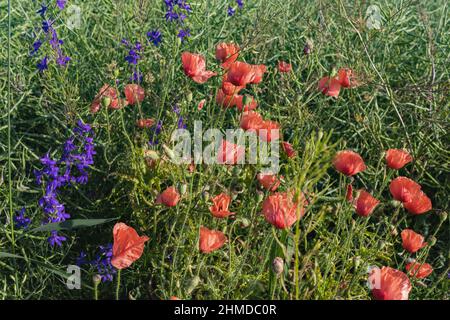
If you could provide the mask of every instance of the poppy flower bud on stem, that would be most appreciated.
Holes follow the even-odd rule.
[[[281,257],[277,257],[273,260],[272,264],[273,272],[278,276],[283,272],[284,268],[284,262],[282,258]]]
[[[186,98],[187,98],[187,101],[190,102],[193,100],[193,96],[192,92],[189,91]]]
[[[182,195],[186,194],[187,190],[187,184],[182,184],[180,188],[180,191],[181,195]]]
[[[431,236],[428,241],[428,243],[430,246],[434,246],[435,245],[437,241],[436,237],[432,236]]]
[[[108,108],[111,103],[111,98],[109,97],[103,97],[101,101],[103,107]]]
[[[439,217],[441,222],[447,221],[446,220],[448,216],[447,212],[443,211],[439,213]]]

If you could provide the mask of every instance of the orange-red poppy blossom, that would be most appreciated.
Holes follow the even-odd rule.
[[[151,118],[146,118],[148,119],[139,119],[136,121],[136,125],[140,128],[148,128],[154,125],[155,121],[155,120]]]
[[[233,165],[241,162],[245,156],[245,148],[244,146],[235,144],[227,141],[228,140],[223,139],[218,151],[217,158],[218,163],[221,164],[231,164]]]
[[[347,88],[352,88],[358,86],[359,84],[356,79],[354,72],[351,69],[347,68],[342,68],[338,70],[338,72],[337,79],[342,87]]]
[[[172,207],[176,206],[180,199],[180,195],[174,186],[171,186],[166,189],[160,194],[158,196],[156,200],[157,205],[158,204],[163,204],[168,207]]]
[[[219,218],[224,218],[234,214],[235,213],[229,211],[228,207],[229,207],[231,201],[231,197],[225,193],[221,193],[213,198],[212,199],[213,204],[209,209],[213,216]]]
[[[406,151],[401,149],[388,149],[386,153],[386,163],[389,168],[398,170],[399,169],[400,169],[413,160],[411,155]]]
[[[268,174],[258,173],[257,178],[258,181],[261,186],[265,189],[269,191],[273,192],[277,190],[281,183],[281,180],[274,174]]]
[[[402,243],[402,247],[406,250],[411,253],[415,253],[416,252],[427,245],[428,244],[424,241],[424,237],[410,229],[404,229],[401,233]]]
[[[111,260],[111,264],[117,269],[123,269],[129,267],[132,263],[140,258],[143,252],[145,242],[150,239],[146,236],[139,236],[136,231],[136,230],[130,227],[123,223],[116,223],[113,229],[113,238],[114,238],[112,259]]]
[[[217,60],[221,62],[222,62],[222,66],[224,69],[228,69],[236,60],[238,57],[240,49],[238,45],[233,43],[221,43],[216,46],[216,51],[215,55]]]
[[[416,215],[424,214],[432,209],[432,204],[431,199],[422,191],[420,191],[412,195],[412,199],[409,201],[403,203],[404,208],[411,214]]]
[[[181,300],[181,299],[175,296],[172,296],[168,299],[171,300]]]
[[[421,191],[421,186],[414,181],[406,177],[400,176],[391,181],[389,188],[390,192],[394,199],[404,203],[412,200],[414,196]]]
[[[287,191],[289,192],[278,192],[271,195],[263,202],[262,212],[267,222],[273,225],[277,228],[282,229],[288,228],[291,226],[300,218],[305,214],[305,207],[308,203],[303,193],[301,193],[297,202],[294,198],[294,192]]]
[[[371,195],[371,194],[364,190],[359,190],[359,196],[355,199],[354,204],[355,209],[356,213],[360,216],[364,216],[365,217],[371,214],[375,208],[379,203],[379,200],[378,200]]]
[[[252,65],[241,61],[235,61],[230,67],[227,74],[227,80],[237,87],[244,87],[253,81],[255,77],[257,72],[260,74],[261,72],[260,68],[256,68]]]
[[[119,109],[123,104],[118,97],[118,93],[116,89],[108,84],[104,84],[94,99],[94,100],[91,105],[90,112],[94,113],[98,112],[103,104],[107,107],[111,109]]]
[[[139,103],[143,101],[145,97],[145,93],[144,89],[140,86],[136,84],[129,84],[127,85],[126,85],[124,90],[126,98],[126,100],[129,105],[133,105],[139,102]]]
[[[293,147],[289,142],[283,141],[281,142],[283,151],[284,151],[288,158],[294,158],[296,156],[296,152]]]
[[[228,81],[228,77],[227,74],[225,74],[222,79],[222,84],[221,88],[225,94],[226,95],[237,95],[241,90],[245,88],[245,86],[235,86],[232,82]]]
[[[369,277],[369,283],[372,289],[372,293],[373,297],[377,300],[408,300],[411,289],[411,284],[407,275],[401,271],[388,267],[383,266],[381,269],[377,268],[373,268]]]
[[[284,61],[279,61],[278,64],[278,71],[282,73],[289,73],[292,69],[292,65]]]
[[[408,263],[405,267],[409,276],[419,279],[422,279],[427,277],[433,272],[433,268],[430,264],[426,263],[421,264],[417,262],[410,262],[412,263]]]
[[[278,140],[280,136],[280,124],[274,121],[270,120],[264,120],[261,124],[260,128],[258,130],[258,134],[260,138],[264,141],[269,142],[273,140]]]
[[[248,130],[255,130],[255,132],[260,128],[263,122],[263,118],[262,117],[258,112],[254,111],[249,111],[247,112],[243,112],[240,122],[240,126],[243,130],[247,131]]]
[[[201,226],[200,228],[199,247],[200,251],[204,253],[209,253],[214,251],[220,248],[224,245],[227,240],[227,238],[221,231],[215,230],[211,230],[205,227]]]
[[[339,151],[336,155],[333,160],[333,164],[336,170],[348,176],[352,176],[356,174],[365,170],[366,166],[361,156],[357,153],[350,150],[346,150],[342,151]]]
[[[216,94],[216,103],[221,106],[225,108],[231,108],[235,106],[236,106],[237,96],[235,95],[226,95],[222,89],[219,89]]]
[[[254,65],[253,67],[255,70],[255,75],[254,77],[250,83],[254,84],[258,84],[262,81],[264,73],[267,71],[267,67],[264,65]]]
[[[198,54],[194,54],[189,52],[182,52],[182,61],[184,73],[194,81],[197,83],[202,84],[206,82],[210,78],[216,75],[217,73],[210,71],[206,71],[206,63],[205,59],[202,55]]]
[[[341,85],[338,79],[334,77],[333,78],[327,77],[323,77],[323,78],[319,80],[318,87],[319,91],[328,96],[334,97],[338,97],[340,92],[341,86]]]

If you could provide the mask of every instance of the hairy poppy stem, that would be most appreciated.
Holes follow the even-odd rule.
[[[116,294],[116,300],[119,300],[119,295],[120,285],[121,273],[121,269],[119,269],[117,275],[117,279]]]

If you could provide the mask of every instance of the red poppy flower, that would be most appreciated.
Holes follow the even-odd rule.
[[[427,244],[428,243],[424,242],[424,237],[410,229],[405,229],[401,232],[402,244],[403,248],[406,250],[411,253],[415,253],[416,252],[427,245]]]
[[[256,109],[258,105],[257,100],[252,97],[248,95],[245,96],[241,95],[236,95],[234,98],[234,103],[237,107],[239,111],[248,111]],[[244,100],[246,103],[245,107],[244,105]]]
[[[324,94],[328,96],[334,97],[338,97],[339,95],[340,90],[341,86],[340,81],[335,78],[324,77],[319,81],[318,85],[318,89]]]
[[[398,270],[388,267],[382,267],[381,269],[377,268],[372,269],[372,271],[369,277],[369,282],[372,288],[372,293],[373,297],[377,300],[408,300],[409,294],[412,288],[409,280],[406,274]]]
[[[104,84],[94,99],[94,100],[91,105],[90,112],[95,113],[99,111],[102,105],[102,103],[107,107],[113,109],[118,109],[119,103],[118,93],[116,89],[108,84]]]
[[[379,203],[380,202],[369,193],[364,190],[359,190],[359,195],[355,201],[354,203],[355,209],[357,214],[365,217],[371,214],[375,208]]]
[[[225,108],[231,108],[235,106],[236,106],[236,96],[234,95],[226,95],[222,89],[220,89],[217,91],[216,98],[216,103]]]
[[[249,130],[253,130],[257,131],[261,126],[263,122],[263,118],[262,117],[258,112],[254,111],[247,111],[249,112],[244,112],[241,117],[240,123],[240,127],[245,131]]]
[[[300,194],[300,198],[298,202],[294,202],[294,192],[285,192],[281,193],[275,193],[264,200],[262,210],[266,220],[277,228],[282,229],[288,228],[291,226],[300,218],[305,214],[305,210],[304,206],[308,204],[303,194]]]
[[[352,88],[358,86],[359,84],[357,81],[353,71],[351,69],[347,68],[343,68],[339,69],[337,78],[341,86],[345,88]]]
[[[427,212],[432,209],[432,204],[430,199],[424,192],[420,191],[412,195],[412,199],[410,201],[404,202],[403,203],[404,208],[410,213],[414,215],[419,215]]]
[[[278,64],[278,68],[279,72],[284,73],[289,73],[292,69],[292,65],[284,61],[279,61]]]
[[[244,87],[248,84],[252,82],[256,75],[258,70],[258,74],[262,71],[258,68],[256,68],[252,65],[248,64],[244,62],[236,61],[230,67],[227,76],[227,80],[236,86],[240,87]]]
[[[201,252],[205,253],[209,253],[218,249],[222,247],[227,240],[226,236],[220,231],[214,230],[210,230],[205,227],[201,226],[200,229],[199,248]]]
[[[224,69],[228,69],[236,60],[238,57],[240,49],[239,46],[233,43],[221,43],[216,46],[216,59],[222,62],[222,66]]]
[[[288,142],[283,141],[281,142],[283,151],[286,153],[287,157],[292,158],[294,158],[296,155],[296,153],[292,145]]]
[[[222,82],[222,89],[226,96],[227,95],[237,95],[241,90],[245,88],[245,86],[236,86],[228,80],[228,77],[226,73],[223,77]]]
[[[258,133],[259,137],[264,141],[269,142],[273,140],[278,140],[280,136],[280,126],[277,122],[269,120],[264,120],[261,124],[260,129],[259,127]]]
[[[264,174],[260,173],[257,175],[257,179],[260,185],[265,189],[269,191],[273,192],[277,190],[281,183],[280,179],[275,175],[273,174]]]
[[[145,93],[144,89],[140,86],[136,84],[129,84],[127,85],[126,85],[124,90],[125,92],[126,99],[129,105],[133,105],[139,102],[139,103],[143,101],[145,97]]]
[[[176,206],[178,202],[180,199],[180,195],[174,186],[170,186],[172,187],[169,187],[160,194],[158,196],[156,200],[157,205],[158,204],[163,204],[166,206],[171,207]]]
[[[199,103],[197,108],[199,111],[203,109],[204,105],[205,105],[206,99],[202,99]]]
[[[365,171],[366,167],[362,158],[358,153],[349,150],[345,150],[337,153],[333,161],[333,164],[336,170],[348,176],[352,176],[360,172]]]
[[[386,153],[386,162],[388,167],[394,169],[399,169],[403,167],[408,163],[412,161],[412,157],[411,156],[407,151],[400,149],[388,149]]]
[[[430,264],[426,263],[421,264],[416,262],[411,262],[413,263],[408,263],[405,267],[409,276],[414,277],[418,279],[422,279],[427,277],[433,272],[433,268]]]
[[[168,299],[171,300],[181,300],[181,299],[175,296],[172,296]]]
[[[182,52],[182,61],[184,73],[191,78],[196,82],[202,84],[206,82],[210,78],[216,75],[216,73],[211,71],[206,71],[206,63],[205,59],[202,55],[198,54],[194,54],[187,52]]]
[[[234,214],[228,210],[229,205],[231,201],[231,197],[225,193],[222,193],[212,198],[213,204],[209,209],[213,216],[219,218],[224,218]]]
[[[150,118],[146,118],[148,119],[141,119],[137,120],[136,125],[140,128],[148,128],[152,126],[155,122],[155,120]]]
[[[264,74],[267,70],[266,66],[264,65],[255,65],[253,66],[255,70],[255,75],[251,82],[253,84],[257,84],[261,82]]]
[[[235,164],[240,163],[245,155],[245,150],[244,146],[238,145],[227,141],[227,140],[223,139],[221,146],[222,147],[219,147],[218,153],[217,160],[219,164]]]
[[[111,263],[116,269],[123,269],[129,267],[132,263],[140,258],[143,252],[144,247],[144,243],[150,239],[146,236],[139,236],[136,231],[132,228],[123,223],[116,223],[113,230],[114,243],[113,244],[113,253]]]
[[[347,201],[352,202],[353,198],[353,188],[352,184],[348,184],[347,187],[346,195],[346,199]]]
[[[412,180],[408,178],[400,176],[392,180],[389,187],[390,192],[394,199],[403,202],[408,202],[412,200],[414,195],[420,192],[421,186]]]

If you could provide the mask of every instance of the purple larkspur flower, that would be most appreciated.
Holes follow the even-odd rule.
[[[48,69],[48,58],[46,55],[44,58],[37,63],[37,67],[40,72],[42,72],[47,69]]]
[[[36,11],[36,13],[38,13],[42,18],[44,17],[46,12],[48,8],[48,6],[47,6],[43,3],[39,6],[41,6],[39,10]]]
[[[56,3],[57,7],[61,10],[63,10],[66,4],[67,0],[57,0]]]
[[[18,228],[21,228],[26,229],[31,224],[31,220],[30,218],[25,216],[25,211],[27,210],[23,207],[20,211],[16,212],[17,213],[14,217],[15,226]]]
[[[40,48],[42,44],[42,43],[39,39],[37,40],[33,43],[33,49],[30,53],[30,55],[34,55]]]
[[[227,12],[228,16],[233,16],[235,13],[235,9],[234,9],[230,6],[228,6]]]
[[[87,258],[87,254],[83,251],[81,251],[79,255],[76,259],[76,264],[77,266],[81,266],[87,264],[88,262]]]
[[[190,37],[191,36],[190,31],[190,29],[188,28],[186,29],[180,29],[177,36],[181,41],[182,42],[184,42],[186,38]]]
[[[53,231],[52,230],[51,235],[48,239],[49,244],[53,247],[56,246],[60,247],[61,245],[62,247],[62,243],[68,239],[64,236],[58,235],[57,231]]]
[[[152,133],[152,137],[150,138],[149,142],[148,142],[150,146],[156,145],[159,143],[158,136],[161,133],[162,129],[163,122],[160,120],[159,120],[156,126],[152,128],[151,129]]]
[[[236,4],[237,3],[239,8],[242,9],[244,5],[243,0],[236,0]]]
[[[148,40],[154,44],[152,45],[158,46],[162,41],[162,35],[160,31],[156,29],[152,30],[147,33]]]

